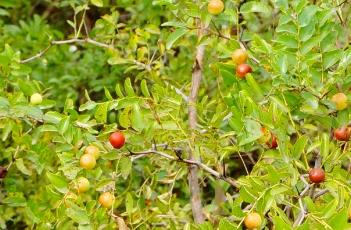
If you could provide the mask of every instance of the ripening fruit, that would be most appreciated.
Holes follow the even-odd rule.
[[[115,132],[111,134],[109,138],[110,144],[115,148],[119,149],[123,147],[125,143],[125,138],[123,133],[121,132]]]
[[[94,159],[98,159],[100,155],[100,151],[99,148],[93,145],[88,145],[90,146],[87,146],[84,152],[86,154],[91,154],[96,158]]]
[[[260,227],[262,223],[262,221],[261,216],[257,213],[254,212],[250,213],[246,216],[244,220],[244,225],[245,223],[246,228],[251,229],[255,229]]]
[[[96,164],[96,160],[94,156],[95,155],[89,154],[83,154],[80,159],[80,166],[85,169],[88,169],[89,170],[94,168]]]
[[[64,199],[64,203],[67,208],[70,208],[71,206],[70,202],[71,203],[74,203],[77,199],[77,195],[72,192],[69,191],[65,196]]]
[[[349,127],[340,127],[342,128],[338,128],[334,130],[334,137],[336,140],[343,141],[348,141],[350,139],[351,131]]]
[[[268,143],[266,143],[269,147],[271,149],[276,149],[278,146],[277,139],[275,135],[271,134],[272,138],[271,139]]]
[[[244,63],[243,64],[239,64],[236,69],[236,75],[240,78],[245,78],[246,74],[251,73],[252,71],[252,69],[248,64]]]
[[[0,166],[0,179],[2,179],[6,177],[8,171],[6,170],[8,169],[2,166]]]
[[[30,103],[34,105],[36,105],[41,104],[43,99],[41,94],[37,93],[33,93],[35,94],[31,95],[30,99]]]
[[[334,95],[333,95],[331,99],[332,102],[334,102],[337,110],[341,110],[345,109],[348,105],[348,100],[347,96],[343,93],[338,93]]]
[[[325,174],[323,169],[319,168],[314,168],[309,171],[309,178],[310,182],[317,184],[318,184],[324,181],[325,179]]]
[[[261,131],[262,135],[258,140],[259,142],[263,144],[265,143],[269,143],[270,140],[272,135],[271,136],[271,132],[266,129],[265,127],[261,127]]]
[[[224,5],[223,1],[219,0],[210,0],[208,4],[208,12],[213,15],[217,15],[221,13],[224,9]]]
[[[89,190],[90,184],[89,180],[87,178],[83,177],[79,177],[77,180],[77,186],[76,186],[78,193],[83,193]]]
[[[238,49],[234,51],[232,55],[232,59],[234,63],[238,65],[241,64],[245,63],[247,61],[248,57],[248,55],[246,51],[242,49]]]
[[[99,202],[103,207],[108,208],[112,207],[112,206],[114,202],[114,197],[115,199],[114,195],[113,195],[109,192],[105,192],[101,194],[99,198]]]

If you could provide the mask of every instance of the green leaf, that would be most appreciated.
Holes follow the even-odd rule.
[[[186,28],[179,28],[173,32],[167,37],[166,44],[166,48],[169,49],[173,46],[174,43],[188,31]]]
[[[121,172],[123,178],[126,179],[127,179],[127,178],[131,172],[132,168],[132,162],[129,157],[122,157],[119,163],[119,168]]]
[[[91,0],[91,3],[96,6],[98,7],[102,7],[103,5],[103,0]]]
[[[299,159],[301,155],[304,151],[305,147],[306,146],[308,141],[308,137],[306,136],[301,136],[296,142],[293,147],[292,151],[292,155],[295,159]]]
[[[120,84],[116,84],[115,91],[118,97],[123,98],[124,98],[124,95],[121,88]]]
[[[300,27],[304,27],[308,25],[310,25],[309,24],[313,18],[313,17],[316,13],[318,9],[318,7],[314,5],[310,5],[306,7],[305,7],[302,12],[298,17],[298,20]]]
[[[71,204],[71,207],[66,209],[66,215],[71,218],[74,222],[81,224],[89,224],[90,222],[89,217],[85,209],[83,209],[73,204]]]
[[[104,88],[105,95],[108,100],[113,100],[113,98],[110,93],[108,89],[105,87]]]
[[[324,133],[322,135],[320,149],[320,153],[322,157],[322,159],[326,159],[329,154],[329,141],[330,143],[329,139],[330,139],[328,134]]]
[[[223,217],[220,221],[218,226],[219,230],[232,230],[237,229],[237,226],[235,225],[230,221],[224,218]]]
[[[124,128],[129,128],[131,124],[130,116],[131,108],[132,107],[129,107],[125,108],[120,114],[119,112],[119,116],[118,121],[120,125]]]
[[[143,129],[145,125],[145,122],[144,122],[142,113],[138,104],[134,104],[132,107],[131,118],[131,124],[134,129],[138,131],[144,130]]]
[[[47,112],[44,116],[44,120],[50,123],[57,124],[58,124],[64,117],[65,116],[55,111],[51,111]]]
[[[15,162],[17,168],[24,174],[30,176],[32,175],[32,172],[25,166],[22,158],[17,158]]]
[[[70,118],[69,116],[65,118],[60,121],[58,129],[61,134],[63,135],[68,129],[70,122]]]
[[[79,111],[91,110],[95,108],[97,105],[98,104],[93,101],[88,101],[84,104],[83,104],[79,107]]]
[[[160,25],[164,27],[170,26],[168,27],[177,27],[186,28],[187,26],[186,24],[181,22],[175,21],[169,21],[164,23]]]
[[[67,186],[68,186],[67,182],[66,181],[62,176],[54,174],[50,172],[47,172],[46,174],[49,180],[59,192],[63,193],[67,193],[69,191]]]
[[[323,65],[325,69],[327,69],[332,66],[341,59],[342,52],[339,50],[336,50],[326,53],[323,54]]]
[[[127,193],[126,198],[126,205],[125,203],[127,213],[129,214],[127,215],[131,215],[133,212],[133,198],[131,194],[129,193]]]
[[[95,118],[98,123],[106,123],[107,119],[107,113],[109,102],[104,102],[106,103],[99,104],[97,107],[96,111],[94,115]]]
[[[270,98],[274,104],[275,103],[283,112],[287,113],[289,112],[289,108],[278,98],[274,96],[270,96]]]
[[[266,16],[268,16],[272,14],[272,10],[270,6],[267,4],[263,2],[254,1],[250,1],[243,4],[242,5],[240,9],[240,12],[243,13],[262,13]]]
[[[128,96],[135,96],[135,93],[131,83],[131,79],[129,78],[127,78],[124,83],[124,87],[126,92]]]
[[[151,97],[151,96],[148,89],[147,83],[145,79],[144,78],[141,82],[141,90],[142,94],[146,97]]]
[[[11,207],[25,207],[26,205],[26,200],[23,196],[23,195],[19,193],[14,193],[16,194],[12,194],[1,201],[3,202],[2,203],[6,204]]]

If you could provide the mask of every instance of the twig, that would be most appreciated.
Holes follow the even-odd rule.
[[[313,200],[314,199],[316,199],[321,196],[327,193],[328,192],[330,191],[327,189],[323,189],[321,190],[320,190],[314,194]]]
[[[115,49],[111,45],[99,42],[89,38],[82,39],[74,38],[73,39],[63,40],[56,41],[56,40],[50,42],[49,46],[44,49],[35,55],[26,59],[20,61],[22,64],[30,62],[41,57],[54,45],[72,44],[75,43],[86,43],[94,45],[99,47],[106,48]]]
[[[172,156],[164,152],[155,150],[156,149],[151,149],[145,151],[135,152],[129,151],[128,155],[132,156],[132,161],[151,154],[155,154],[172,161],[175,161],[187,164],[196,166],[218,179],[222,180],[228,183],[232,186],[234,187],[238,187],[238,186],[237,182],[233,179],[229,177],[226,177],[220,173],[203,163],[195,160],[185,159],[181,159],[177,157]]]

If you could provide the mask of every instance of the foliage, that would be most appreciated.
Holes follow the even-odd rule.
[[[0,84],[0,105],[1,165],[8,170],[6,177],[0,180],[0,229],[122,229],[127,226],[131,229],[242,229],[245,216],[254,211],[262,216],[261,229],[342,229],[349,229],[348,216],[350,205],[350,150],[348,142],[333,139],[333,129],[349,125],[351,108],[338,110],[331,97],[341,91],[349,98],[351,52],[350,47],[351,7],[348,1],[268,0],[243,1],[225,0],[225,11],[216,16],[207,13],[207,1],[172,0],[136,1],[78,0],[48,1],[0,0]],[[188,125],[188,95],[192,89],[191,79],[196,48],[205,45],[203,76],[196,106],[198,121],[194,136]],[[206,223],[195,223],[192,218],[188,180],[189,165],[198,165],[202,200]],[[253,71],[240,80],[235,74],[236,66],[231,59],[233,50],[246,46]],[[88,145],[99,147],[100,155],[95,168],[91,170],[81,169],[79,160]],[[108,141],[110,133],[121,130],[126,137],[126,146],[115,150]],[[310,184],[307,178],[310,168],[322,166],[326,180],[319,184]],[[97,202],[102,192],[111,192],[115,197],[113,208],[105,209]],[[262,127],[278,140],[278,149],[271,149],[262,139]],[[77,192],[77,180],[85,176],[90,182],[90,189],[84,193]],[[30,97],[35,93],[41,93],[44,98],[39,105],[30,104]],[[192,151],[201,161],[186,160]]]

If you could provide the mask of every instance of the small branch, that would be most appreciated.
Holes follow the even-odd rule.
[[[307,213],[305,205],[302,203],[302,199],[300,197],[298,201],[299,202],[300,210],[299,216],[298,217],[295,221],[293,225],[293,227],[297,227],[297,226],[301,225],[306,216],[306,212]]]
[[[216,178],[224,181],[234,187],[238,187],[238,186],[237,182],[233,179],[225,176],[215,170],[203,163],[195,160],[185,159],[181,159],[177,157],[172,156],[164,152],[155,150],[153,147],[152,149],[144,151],[139,152],[135,152],[129,151],[128,155],[133,156],[132,161],[151,154],[155,154],[172,161],[175,161],[187,164],[196,166],[200,168],[204,171],[208,173]]]
[[[54,45],[60,45],[77,43],[81,44],[82,43],[92,44],[92,45],[104,48],[107,48],[114,49],[114,47],[108,44],[102,43],[89,38],[82,39],[74,38],[73,39],[63,40],[55,41],[55,40],[50,42],[49,46],[44,49],[35,55],[26,59],[20,61],[21,64],[27,63],[35,60],[41,57]]]
[[[52,46],[51,44],[43,50],[38,53],[35,55],[31,57],[20,61],[21,64],[27,63],[32,61],[43,56]]]
[[[316,199],[321,196],[329,192],[329,190],[327,189],[323,189],[321,190],[317,191],[319,192],[315,192],[313,199]]]

